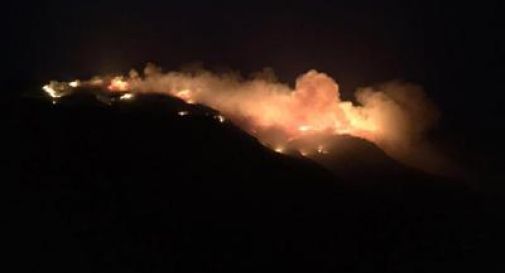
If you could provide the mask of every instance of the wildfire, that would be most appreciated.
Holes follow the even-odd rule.
[[[299,126],[298,129],[300,132],[306,132],[312,130],[312,127],[307,125],[301,125],[303,126]]]
[[[220,123],[224,123],[226,120],[224,116],[222,115],[216,115],[215,117]]]
[[[62,96],[63,95],[58,94],[58,92],[57,92],[49,85],[45,85],[44,87],[43,85],[43,89],[50,97],[54,98],[58,98]]]
[[[130,100],[134,99],[135,96],[134,95],[130,93],[125,93],[127,94],[124,94],[119,97],[121,101],[122,100]]]
[[[42,88],[46,94],[48,94],[51,98],[55,99],[60,98],[71,92],[71,88],[73,84],[68,84],[63,82],[51,81],[50,83],[43,86]]]
[[[76,80],[69,83],[70,88],[71,87],[76,88],[80,86],[80,81],[78,80]]]
[[[323,145],[319,145],[317,148],[317,152],[321,154],[327,154],[328,152]]]
[[[179,98],[189,104],[197,103],[212,108],[220,113],[213,117],[221,123],[229,120],[256,137],[262,143],[279,153],[296,150],[306,157],[314,153],[324,154],[328,153],[328,142],[320,140],[336,135],[349,135],[367,140],[376,144],[393,157],[399,158],[412,152],[422,135],[436,119],[437,111],[426,98],[420,88],[413,85],[394,82],[377,87],[360,88],[356,93],[356,102],[343,101],[340,96],[339,87],[335,80],[323,73],[312,70],[300,76],[293,87],[277,82],[268,81],[260,78],[246,80],[238,79],[232,75],[217,75],[206,71],[195,74],[175,72],[163,73],[156,67],[148,65],[143,76],[133,70],[129,76],[103,77],[95,77],[87,81],[53,82],[43,86],[43,90],[52,98],[58,98],[85,87],[92,88],[99,88],[106,92],[128,92],[120,96],[120,101],[128,101],[134,99],[137,93],[160,93]],[[178,111],[179,116],[189,115],[189,111]]]
[[[186,103],[190,104],[194,104],[195,102],[193,98],[192,99],[193,95],[192,92],[188,89],[184,89],[179,91],[178,91],[175,96],[185,101]]]
[[[108,87],[109,90],[112,91],[122,91],[122,92],[130,90],[129,89],[129,85],[127,81],[121,76],[119,76],[112,79]]]
[[[189,112],[187,111],[179,111],[178,114],[180,116],[185,116],[189,115]]]
[[[278,146],[280,147],[275,147],[274,150],[275,152],[280,153],[284,153],[285,152],[285,148],[283,147],[282,147]]]

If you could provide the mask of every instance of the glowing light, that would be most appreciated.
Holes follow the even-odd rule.
[[[282,147],[279,146],[274,148],[275,152],[280,153],[284,153],[285,149],[286,148]]]
[[[328,154],[328,152],[323,145],[319,145],[317,148],[317,152],[321,154]]]
[[[78,80],[76,80],[69,83],[70,88],[71,87],[76,88],[80,86],[80,81]]]
[[[422,140],[424,134],[437,119],[438,113],[419,87],[409,84],[392,82],[373,87],[360,88],[355,94],[355,101],[346,101],[341,98],[338,83],[328,75],[311,69],[297,78],[294,86],[258,78],[245,79],[231,75],[220,75],[207,71],[200,73],[164,72],[151,65],[146,68],[144,75],[132,73],[128,76],[118,76],[113,78],[106,76],[98,76],[86,81],[77,80],[66,83],[52,81],[42,89],[53,99],[79,91],[78,86],[93,87],[106,92],[120,92],[119,100],[130,100],[135,97],[129,92],[155,93],[176,97],[189,104],[198,103],[215,110],[204,114],[222,123],[228,119],[244,130],[253,135],[264,145],[280,153],[297,150],[304,156],[317,153],[326,154],[332,142],[332,136],[347,135],[360,138],[374,143],[392,156],[398,158],[413,153],[408,149],[415,149],[417,141]],[[189,112],[179,111],[178,116],[187,116]]]
[[[135,96],[133,95],[135,94],[127,93],[122,95],[118,98],[121,100],[130,100],[134,99]]]
[[[183,90],[178,91],[175,96],[183,100],[187,103],[190,104],[194,104],[195,102],[193,98],[193,94],[192,94],[191,90],[187,89],[183,89]]]
[[[51,85],[44,85],[42,89],[51,97],[54,98],[58,98],[62,97],[62,94],[58,93]]]
[[[220,123],[224,123],[226,120],[224,116],[222,115],[216,115],[215,117]]]
[[[129,86],[128,82],[123,79],[123,77],[119,76],[112,79],[108,87],[109,90],[112,91],[127,91],[129,90]]]
[[[298,129],[300,132],[306,132],[312,130],[312,127],[308,125],[301,125],[303,126],[299,126]]]

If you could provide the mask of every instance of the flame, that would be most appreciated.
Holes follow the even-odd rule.
[[[134,95],[130,93],[127,93],[122,95],[118,98],[121,100],[130,100],[134,99],[135,96]]]
[[[70,90],[71,88],[71,84],[68,84],[63,82],[51,81],[50,83],[43,86],[42,88],[46,94],[48,94],[51,98],[56,99],[60,98],[71,92]]]
[[[293,87],[270,80],[274,77],[261,77],[245,80],[238,78],[234,75],[218,75],[205,71],[194,73],[164,72],[152,65],[147,65],[143,76],[133,70],[128,77],[116,76],[109,80],[105,77],[95,77],[88,81],[74,81],[67,83],[52,82],[42,88],[51,98],[58,98],[67,94],[80,87],[93,87],[102,88],[107,92],[129,92],[120,96],[120,100],[132,100],[135,93],[159,93],[179,98],[189,104],[201,104],[217,110],[221,114],[213,116],[221,123],[229,120],[257,138],[262,143],[279,153],[294,150],[307,157],[314,153],[325,154],[329,153],[327,140],[320,140],[337,135],[349,135],[367,140],[376,144],[393,157],[401,160],[414,152],[418,143],[422,142],[422,135],[437,118],[438,113],[419,87],[411,84],[396,82],[358,89],[356,93],[356,102],[341,100],[338,83],[327,74],[312,70],[298,77]],[[180,111],[178,116],[186,116],[190,112]]]
[[[71,87],[76,88],[80,86],[80,82],[79,80],[75,80],[69,83],[70,88]]]
[[[184,89],[179,91],[174,95],[177,97],[183,100],[187,103],[190,104],[194,104],[195,102],[193,98],[193,94],[192,94],[191,90],[187,89]]]
[[[45,85],[44,84],[43,89],[49,96],[53,98],[58,98],[62,96],[58,94],[59,93],[55,91],[54,88],[49,85]]]
[[[226,118],[222,115],[216,115],[215,117],[220,123],[224,123],[226,120]]]
[[[327,154],[328,152],[323,145],[319,145],[317,148],[317,152],[321,154]]]
[[[279,147],[275,147],[274,150],[275,152],[280,153],[284,153],[285,152],[285,148],[280,146]]]
[[[306,132],[312,130],[312,127],[308,125],[302,125],[298,127],[298,130],[301,132]]]
[[[112,91],[128,91],[129,89],[129,83],[121,76],[117,76],[112,79],[108,87],[109,90]]]

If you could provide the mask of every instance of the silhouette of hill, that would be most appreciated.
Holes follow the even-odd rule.
[[[129,272],[214,272],[218,271],[251,272],[275,271],[310,272],[476,272],[486,263],[495,273],[502,270],[499,247],[503,242],[502,205],[499,199],[452,180],[428,175],[405,167],[390,159],[373,144],[349,137],[340,138],[338,152],[327,155],[334,167],[331,171],[312,161],[295,156],[282,155],[268,149],[229,122],[221,123],[214,118],[212,110],[199,106],[187,105],[177,100],[161,96],[141,96],[130,102],[106,105],[97,101],[92,93],[67,97],[55,105],[43,100],[25,99],[11,106],[16,111],[8,127],[13,132],[8,166],[14,174],[18,194],[13,197],[11,247],[21,268],[33,271],[89,272],[94,271]],[[178,111],[188,111],[189,115],[179,116]]]

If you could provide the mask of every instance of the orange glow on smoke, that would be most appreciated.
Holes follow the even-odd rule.
[[[183,100],[187,103],[190,104],[194,104],[195,102],[193,98],[193,95],[191,90],[187,89],[183,89],[175,93],[175,96]]]
[[[356,93],[356,102],[341,100],[338,83],[326,74],[311,70],[299,76],[293,87],[271,80],[272,77],[261,77],[245,80],[232,75],[219,75],[206,71],[191,73],[170,72],[162,73],[160,69],[148,64],[142,77],[135,71],[130,72],[130,77],[118,76],[111,79],[96,77],[88,81],[76,80],[70,83],[52,82],[42,88],[51,98],[58,98],[82,87],[102,88],[105,92],[129,92],[120,97],[120,100],[132,100],[137,93],[154,93],[163,94],[179,98],[189,104],[201,104],[217,110],[220,114],[214,117],[220,122],[230,121],[257,138],[262,143],[277,152],[284,153],[294,150],[303,155],[324,154],[331,152],[331,147],[323,139],[337,135],[349,135],[367,140],[376,144],[389,154],[396,158],[409,154],[422,139],[422,135],[436,119],[437,112],[424,95],[421,89],[415,85],[395,82],[376,87],[361,88]],[[185,116],[190,113],[181,110],[178,115]]]
[[[120,92],[128,91],[129,89],[129,85],[127,81],[122,78],[124,77],[119,76],[112,79],[108,87],[109,90],[112,91],[122,91]]]

